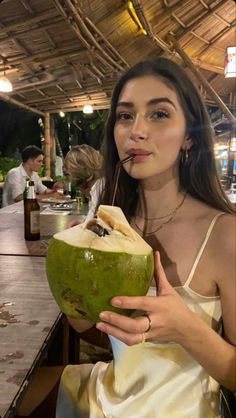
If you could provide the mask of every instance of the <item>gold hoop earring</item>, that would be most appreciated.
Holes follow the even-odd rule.
[[[189,154],[188,155],[188,151],[189,150],[185,149],[185,164],[188,162]]]
[[[189,156],[188,151],[186,148],[185,150],[181,150],[181,161],[182,165],[186,165],[188,161]]]

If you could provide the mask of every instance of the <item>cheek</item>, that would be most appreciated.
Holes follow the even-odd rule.
[[[160,149],[166,149],[170,154],[178,153],[184,142],[185,134],[185,127],[177,124],[169,124],[167,127],[167,124],[163,129],[159,131],[158,136],[159,140],[157,142],[156,140],[156,145],[160,147]]]
[[[121,157],[121,151],[122,143],[124,143],[124,142],[120,134],[120,133],[119,129],[115,128],[114,131],[114,140],[117,150],[119,157]]]
[[[115,143],[119,146],[127,137],[128,127],[126,126],[119,125],[115,125],[114,131],[114,135]]]

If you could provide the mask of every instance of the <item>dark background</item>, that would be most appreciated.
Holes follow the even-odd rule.
[[[11,105],[0,100],[0,148],[1,156],[8,157],[12,157],[17,147],[21,151],[25,146],[34,144],[41,147],[41,137],[43,136],[44,126],[43,127],[44,120],[40,116]],[[104,133],[104,127],[108,112],[107,110],[99,110],[90,115],[84,115],[83,112],[76,112],[66,113],[64,117],[60,117],[59,114],[53,114],[52,118],[56,134],[58,137],[64,156],[72,146],[79,144],[86,143],[97,149],[100,149]]]

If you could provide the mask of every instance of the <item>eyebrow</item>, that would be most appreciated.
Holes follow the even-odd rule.
[[[173,102],[173,101],[166,97],[159,97],[161,98],[157,98],[151,99],[151,100],[147,102],[147,106],[155,105],[156,104],[165,102],[170,104],[177,110],[176,106]],[[133,103],[131,102],[121,101],[117,103],[117,107],[124,106],[128,108],[130,108],[134,107]]]

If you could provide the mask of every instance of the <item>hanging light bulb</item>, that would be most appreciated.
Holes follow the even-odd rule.
[[[10,92],[14,89],[13,88],[12,84],[5,75],[5,68],[4,66],[3,76],[0,76],[0,91],[3,92]],[[4,64],[5,66],[5,63]]]
[[[13,89],[12,83],[4,76],[0,77],[0,91],[3,92],[11,92]]]
[[[83,113],[86,114],[91,114],[93,113],[93,109],[92,105],[88,104],[86,105],[84,105],[83,109]]]
[[[65,113],[62,111],[59,112],[60,117],[65,117]]]

